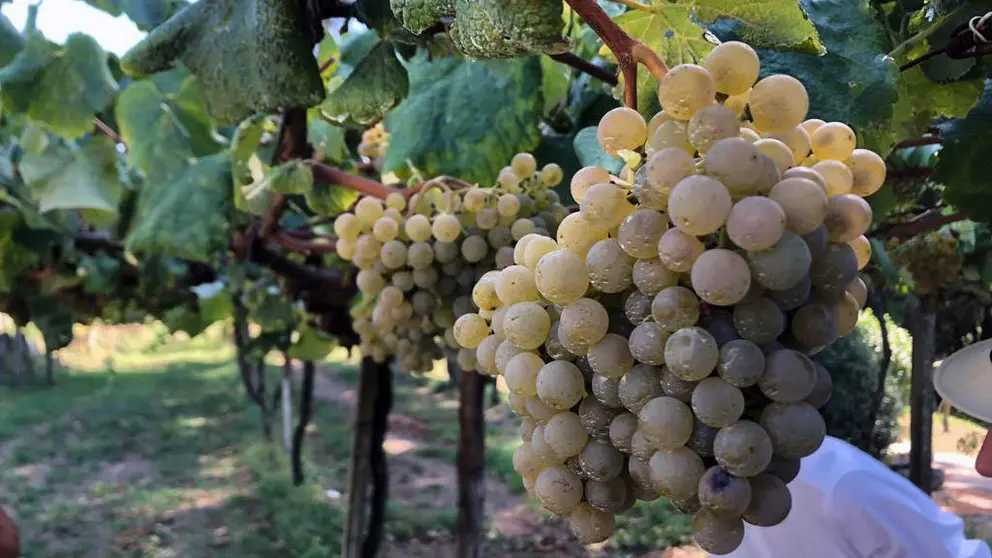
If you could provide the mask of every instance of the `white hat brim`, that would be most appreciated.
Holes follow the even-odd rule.
[[[969,415],[987,422],[992,422],[992,338],[966,347],[946,358],[935,372],[933,380],[936,391],[956,408]]]

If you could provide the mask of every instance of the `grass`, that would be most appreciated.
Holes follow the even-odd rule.
[[[318,400],[308,436],[305,462],[308,484],[299,488],[292,486],[287,459],[278,445],[262,441],[260,413],[248,403],[222,331],[209,332],[194,339],[171,339],[158,331],[139,328],[114,340],[107,351],[74,346],[60,354],[64,366],[55,389],[0,390],[0,501],[8,503],[21,530],[25,557],[170,558],[174,557],[259,558],[312,558],[337,555],[345,515],[347,472],[351,438],[351,410],[342,403]],[[451,494],[457,439],[457,392],[437,390],[448,379],[442,367],[424,378],[394,377],[394,411],[427,429],[413,445],[390,456],[390,472],[401,486],[390,498],[386,524],[387,556],[434,556],[453,539],[457,517]],[[618,523],[617,535],[608,547],[610,557],[681,544],[688,531],[688,519],[662,500],[640,504]],[[536,515],[512,466],[512,454],[519,444],[518,423],[504,403],[487,409],[487,473],[491,481],[505,485],[503,500],[514,499],[563,541],[567,537],[561,523]],[[326,366],[339,387],[353,389],[359,380],[354,361],[339,352]],[[519,550],[548,535],[536,532],[516,541],[492,531],[489,538],[498,555],[533,555]],[[269,386],[278,383],[278,367],[272,366]],[[404,550],[407,543],[421,544],[422,553]],[[567,555],[589,555],[581,548]],[[440,475],[434,484],[420,484]]]
[[[943,413],[933,413],[932,437],[932,451],[942,453],[963,453],[971,455],[977,453],[981,443],[985,436],[986,428],[967,419],[952,415],[948,415],[948,431],[943,430]],[[910,416],[908,411],[899,418],[900,432],[900,440],[909,441]]]

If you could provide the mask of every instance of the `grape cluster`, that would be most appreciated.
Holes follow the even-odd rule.
[[[379,123],[374,126],[366,130],[362,134],[362,139],[358,147],[358,154],[373,161],[380,160],[385,156],[389,143],[389,135],[382,123]]]
[[[380,362],[396,355],[401,369],[410,372],[429,371],[436,359],[443,358],[445,349],[460,349],[451,330],[457,317],[474,310],[471,297],[474,284],[491,272],[511,265],[515,243],[521,238],[553,234],[567,212],[552,189],[562,181],[562,169],[553,163],[538,170],[534,156],[522,152],[500,173],[498,183],[491,188],[474,187],[451,190],[441,180],[431,181],[432,185],[408,199],[394,192],[383,201],[369,195],[358,200],[351,212],[341,214],[334,222],[337,254],[357,266],[356,284],[363,297],[352,309],[353,327],[361,337],[360,351]],[[476,368],[475,351],[461,349],[456,357],[461,368],[469,370]]]
[[[853,330],[867,291],[857,273],[868,261],[871,247],[864,235],[871,221],[871,209],[862,198],[882,187],[885,164],[874,152],[856,148],[855,133],[843,123],[806,119],[809,99],[801,82],[782,74],[758,80],[759,56],[744,43],[728,42],[716,47],[702,65],[685,64],[672,68],[661,81],[659,95],[663,110],[647,123],[635,110],[618,107],[604,116],[597,130],[603,149],[629,163],[617,177],[596,166],[577,171],[569,187],[581,210],[563,219],[555,239],[524,236],[514,249],[514,265],[481,277],[472,291],[479,314],[468,314],[455,321],[454,337],[464,348],[475,348],[480,372],[504,376],[512,409],[522,417],[522,444],[512,460],[526,487],[546,509],[569,520],[573,532],[584,544],[606,540],[614,530],[615,516],[641,501],[666,496],[682,511],[694,514],[694,540],[712,554],[729,554],[744,540],[744,522],[767,527],[784,521],[792,505],[787,484],[797,475],[801,458],[814,453],[825,437],[825,424],[818,410],[831,397],[832,378],[808,356]]]

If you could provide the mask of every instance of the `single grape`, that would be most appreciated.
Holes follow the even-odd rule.
[[[714,466],[708,469],[700,479],[698,493],[700,503],[709,510],[734,516],[740,516],[749,506],[752,496],[752,488],[747,479],[733,475],[718,466]]]
[[[620,380],[617,393],[624,407],[635,414],[639,413],[647,402],[663,394],[660,383],[661,375],[661,368],[644,364],[637,364]]]
[[[759,422],[769,436],[776,456],[791,459],[798,459],[810,455],[817,450],[826,436],[824,419],[814,407],[806,403],[771,403],[762,412]]]
[[[377,220],[382,217],[384,209],[380,200],[372,197],[362,197],[356,204],[354,209],[355,217],[360,221],[363,226],[368,228],[372,227]]]
[[[754,269],[754,278],[762,286],[771,290],[784,290],[797,284],[810,272],[812,259],[808,247],[801,237],[787,230],[776,245],[766,250],[748,252],[748,257]]]
[[[668,199],[673,188],[683,179],[695,173],[695,164],[691,155],[682,149],[671,147],[654,152],[638,170],[634,178],[633,192],[643,209],[638,212],[649,209],[664,210],[668,207]],[[663,223],[667,230],[667,222]]]
[[[810,395],[816,382],[817,374],[812,361],[804,355],[794,350],[781,350],[767,357],[764,372],[758,384],[763,394],[773,401],[792,403],[801,401]]]
[[[626,199],[626,192],[618,186],[608,183],[599,183],[588,189],[580,203],[580,214],[587,222],[595,223],[598,228],[612,229],[618,226],[626,216],[635,209]]]
[[[399,234],[399,225],[393,220],[387,217],[383,217],[376,221],[373,227],[373,236],[380,242],[384,243],[392,240]]]
[[[476,358],[478,362],[478,370],[489,375],[496,375],[497,371],[495,360],[496,350],[503,341],[495,335],[489,335],[479,344],[476,350]]]
[[[407,260],[407,248],[405,244],[397,240],[391,240],[384,243],[379,254],[380,259],[385,267],[391,270],[399,269],[405,265]]]
[[[677,284],[678,282],[678,274],[670,270],[662,264],[660,260],[656,258],[654,259],[645,259],[637,260],[633,268],[632,276],[633,282],[639,291],[645,295],[653,297],[662,291]]]
[[[687,127],[687,131],[690,142],[699,152],[704,153],[717,141],[728,138],[737,137],[739,133],[739,125],[737,116],[733,110],[720,104],[713,104],[701,108],[692,116]]]
[[[738,388],[717,377],[710,377],[701,381],[695,388],[691,397],[691,404],[693,412],[698,419],[707,425],[716,428],[720,428],[731,425],[741,417],[745,406],[744,396]]]
[[[561,313],[560,323],[561,333],[574,342],[589,346],[601,340],[606,333],[609,325],[609,316],[603,305],[596,301],[588,298],[582,298],[565,306]]]
[[[538,373],[544,365],[543,361],[536,353],[522,352],[512,357],[506,365],[503,374],[508,390],[522,396],[533,396],[537,394],[536,383]]]
[[[567,458],[578,455],[588,442],[589,438],[577,414],[570,412],[561,412],[549,419],[543,431],[545,441],[557,455]]]
[[[821,408],[828,402],[831,397],[833,389],[833,382],[829,372],[821,365],[813,360],[814,367],[816,371],[816,380],[812,392],[806,397],[804,401],[817,409]]]
[[[476,348],[489,334],[489,326],[483,318],[477,314],[466,314],[457,319],[454,325],[454,334],[456,339],[461,346],[467,348]]]
[[[853,181],[851,192],[862,197],[867,197],[878,191],[885,182],[886,172],[886,166],[884,160],[877,154],[867,149],[855,149],[850,158],[845,161],[852,173]]]
[[[515,155],[511,161],[511,168],[515,174],[523,179],[531,177],[537,170],[537,163],[536,159],[531,153],[522,152]]]
[[[773,132],[790,129],[801,124],[806,115],[809,108],[809,99],[805,87],[796,79],[787,75],[777,74],[763,78],[754,85],[751,92],[750,107],[751,116],[756,127],[767,132]]]
[[[765,358],[759,347],[750,341],[740,339],[731,341],[721,347],[717,367],[720,377],[730,384],[739,388],[749,387],[757,383],[764,370],[765,364]]]
[[[655,447],[673,449],[683,445],[688,441],[691,435],[693,426],[693,415],[688,405],[681,401],[672,397],[660,396],[649,400],[645,403],[638,413],[638,429],[647,440]]]
[[[713,446],[716,435],[719,429],[708,426],[701,421],[697,419],[694,422],[692,435],[686,445],[702,457],[713,457]]]
[[[343,213],[335,219],[333,227],[334,233],[341,239],[345,239],[353,241],[357,239],[362,230],[362,223],[354,214],[348,213]]]
[[[538,475],[534,486],[536,497],[543,507],[560,516],[565,516],[571,513],[578,505],[582,498],[583,488],[581,479],[562,466],[553,466],[545,469]]]
[[[655,132],[649,139],[647,151],[660,151],[666,149],[678,149],[690,155],[694,154],[694,149],[688,138],[687,127],[687,123],[682,121],[673,120],[662,123]]]
[[[850,293],[844,292],[840,301],[833,306],[837,328],[837,334],[840,338],[851,333],[856,327],[859,315],[860,307],[856,299]]]
[[[593,438],[597,440],[605,441],[609,439],[609,431],[610,425],[615,417],[623,411],[620,409],[615,409],[604,406],[597,399],[587,397],[583,399],[578,408],[578,414],[587,433]]]
[[[541,346],[547,338],[550,327],[550,318],[547,313],[539,304],[532,302],[522,302],[510,306],[506,312],[503,322],[503,328],[507,339],[520,349],[527,350],[534,350]]]
[[[729,554],[738,548],[743,540],[745,531],[743,522],[739,516],[727,515],[704,508],[695,514],[693,522],[693,540],[706,552],[712,555],[720,555]]]
[[[664,289],[655,296],[651,306],[651,312],[656,324],[666,331],[673,332],[679,329],[696,325],[699,318],[699,300],[690,289],[679,286],[671,286]]]
[[[654,444],[644,437],[643,433],[638,430],[631,436],[631,461],[641,461],[646,469],[647,463],[658,449]],[[648,475],[644,474],[644,479],[638,479],[637,483],[646,479],[653,492],[653,486],[650,482]],[[639,473],[646,473],[646,471],[639,471]],[[632,478],[634,474],[632,471]]]
[[[623,454],[607,441],[594,440],[589,441],[578,455],[579,464],[585,476],[592,480],[607,482],[617,478],[623,470],[624,461]]]
[[[784,482],[783,483],[788,484],[798,476],[800,469],[801,463],[800,459],[787,459],[775,456],[771,461],[768,467],[764,470],[762,474],[767,474],[772,475]]]
[[[774,161],[780,173],[784,172],[793,166],[794,158],[792,150],[783,142],[777,139],[769,138],[765,138],[758,141],[753,144],[761,153]]]
[[[658,243],[662,235],[668,228],[668,222],[664,215],[651,209],[638,209],[626,217],[619,226],[617,239],[623,250],[633,258],[647,259],[656,257]]]
[[[595,373],[606,378],[618,380],[634,366],[634,359],[629,349],[627,340],[619,335],[610,333],[605,335],[601,340],[589,347],[587,358],[591,367]]]
[[[767,196],[775,185],[782,180],[782,176],[775,161],[764,155],[760,155],[762,166],[762,171],[758,179],[753,185],[752,189],[754,193]]]
[[[496,310],[501,304],[495,289],[495,275],[491,275],[482,277],[474,286],[472,292],[472,300],[479,309],[486,310]]]
[[[631,324],[635,326],[643,322],[651,316],[651,308],[653,298],[639,291],[632,291],[626,298],[624,304],[624,315]]]
[[[489,230],[498,225],[500,216],[496,208],[487,207],[480,210],[476,215],[476,225],[482,230]]]
[[[558,249],[557,243],[552,239],[547,237],[538,236],[526,244],[524,250],[524,260],[521,264],[532,270],[536,270],[540,259],[545,255],[555,251]]]
[[[651,365],[660,365],[665,363],[665,345],[671,333],[655,322],[644,322],[637,325],[629,335],[628,344],[631,353],[638,362]]]
[[[770,343],[779,337],[786,329],[786,316],[775,302],[767,298],[761,297],[751,302],[740,304],[734,307],[733,318],[735,328],[741,338],[759,345]]]
[[[549,406],[542,401],[536,396],[525,398],[527,414],[533,418],[538,424],[542,426],[540,430],[540,436],[538,436],[538,431],[535,429],[535,444],[544,444],[543,431],[543,427],[558,411]],[[548,462],[560,463],[562,460],[550,461]]]
[[[684,447],[678,447],[668,450],[660,450],[653,455],[649,462],[651,480],[657,490],[669,498],[676,500],[683,500],[691,498],[697,494],[700,480],[705,472],[705,467],[701,458],[693,451]]]
[[[471,263],[476,263],[482,261],[488,253],[488,246],[486,241],[483,237],[473,235],[467,237],[462,241],[460,249],[463,259]]]
[[[691,271],[695,262],[705,250],[704,244],[695,237],[677,229],[669,229],[662,236],[659,242],[658,249],[659,260],[669,269],[675,272],[683,273]]]
[[[857,275],[857,257],[852,248],[846,244],[830,243],[822,256],[812,263],[809,273],[811,281],[814,286],[825,291],[838,292],[843,291]]]
[[[688,404],[691,400],[691,396],[698,382],[687,381],[680,378],[673,373],[666,367],[661,368],[660,381],[661,390],[664,395],[677,399]]]
[[[837,320],[832,307],[824,304],[812,303],[802,307],[792,316],[790,331],[797,342],[807,348],[821,347],[833,342],[838,337],[838,327]]]
[[[529,234],[535,233],[537,230],[535,223],[530,219],[521,218],[514,221],[510,229],[511,236],[515,241]]]
[[[613,533],[615,529],[615,518],[614,514],[595,508],[591,503],[581,502],[569,516],[569,528],[578,541],[584,545],[599,543],[608,539]]]
[[[824,223],[829,233],[831,242],[850,243],[866,232],[872,223],[872,210],[866,201],[860,197],[852,194],[845,194],[830,198]]]
[[[770,299],[776,303],[782,310],[787,312],[800,307],[808,300],[811,290],[811,285],[808,275],[794,285],[782,290],[767,290],[765,294]]]
[[[542,184],[549,187],[554,187],[558,185],[562,182],[564,176],[563,171],[560,165],[553,163],[549,163],[542,168],[540,172],[540,179]]]
[[[754,186],[763,173],[763,164],[760,151],[750,142],[741,138],[727,138],[715,142],[706,153],[705,160],[705,174],[718,180],[733,196],[738,197],[754,194]]]
[[[706,176],[694,175],[684,179],[677,184],[670,195],[668,207],[669,217],[677,228],[688,234],[698,236],[709,234],[724,225],[732,207],[732,201],[727,188],[717,180]]]
[[[670,500],[673,507],[684,515],[695,515],[702,507],[697,496],[695,496],[682,500]]]
[[[858,270],[860,270],[867,266],[870,260],[872,252],[872,248],[869,240],[863,235],[861,235],[848,243],[854,251],[857,261]]]
[[[797,167],[793,167],[782,173],[782,179],[795,178],[803,178],[813,182],[820,186],[823,192],[826,193],[827,189],[827,185],[823,176],[818,172],[812,168],[808,167],[801,166]]]
[[[776,476],[768,474],[763,474],[749,479],[751,490],[751,497],[750,502],[743,514],[743,519],[750,524],[762,527],[769,527],[777,525],[784,521],[791,510],[792,504],[791,494],[784,482]]]
[[[698,381],[710,375],[714,369],[719,358],[719,350],[713,336],[703,329],[698,327],[686,327],[674,332],[665,344],[664,353],[664,359],[667,366],[674,374],[686,381]]]
[[[781,238],[786,226],[786,215],[781,206],[773,200],[762,196],[753,196],[742,199],[734,205],[729,215],[726,225],[728,236],[738,246],[746,250],[763,250],[771,247]]]
[[[495,287],[497,295],[502,303],[507,306],[511,306],[519,302],[532,301],[537,301],[540,296],[535,281],[533,271],[523,266],[510,266],[500,272],[495,281]]]
[[[536,378],[536,386],[537,394],[541,401],[554,409],[563,410],[569,409],[581,400],[585,390],[583,375],[574,364],[566,361],[552,361],[541,368]]]
[[[706,251],[698,257],[691,270],[691,282],[693,289],[700,298],[710,304],[718,306],[728,306],[738,303],[749,291],[751,280],[751,271],[746,261],[738,254],[729,250],[721,249],[712,249]]]
[[[723,101],[723,105],[732,110],[735,116],[740,117],[744,112],[750,100],[751,88],[738,95],[733,95],[729,96]],[[756,137],[755,140],[759,138]]]
[[[801,235],[808,234],[821,225],[826,217],[828,203],[826,194],[815,182],[802,178],[786,178],[775,185],[768,194],[769,198],[778,203],[785,213],[787,222],[787,228],[791,231]]]
[[[573,213],[565,218],[559,226],[557,233],[557,240],[560,250],[570,251],[584,258],[594,244],[607,236],[606,229],[602,223],[594,224],[585,218],[582,213]]]
[[[408,218],[404,226],[404,230],[407,236],[414,242],[420,243],[424,242],[430,238],[432,234],[432,226],[429,219],[423,215],[414,215]]]
[[[777,132],[766,136],[770,139],[775,139],[786,145],[792,153],[793,157],[791,163],[787,166],[799,165],[805,160],[810,153],[811,148],[809,135],[801,126],[797,126],[789,130]],[[783,173],[788,171],[786,169]]]
[[[545,467],[545,465],[539,456],[534,453],[530,444],[523,444],[514,451],[512,458],[513,469],[522,477],[535,476],[541,472]]]
[[[619,293],[628,289],[633,283],[632,273],[635,259],[623,250],[619,241],[612,238],[608,238],[599,241],[591,248],[586,256],[585,265],[585,270],[591,286],[601,292],[608,293]]]
[[[864,308],[867,300],[867,287],[864,281],[859,277],[855,277],[847,286],[846,291],[852,295],[858,304],[858,308]]]
[[[739,476],[746,477],[757,475],[767,467],[772,457],[773,449],[772,442],[767,432],[758,424],[750,421],[742,420],[719,431],[714,441],[714,455],[719,465],[732,474]]]
[[[853,175],[850,169],[842,162],[833,160],[825,160],[817,163],[811,168],[822,176],[826,185],[826,193],[829,198],[850,193],[853,187]]]
[[[631,439],[638,426],[638,417],[632,413],[627,412],[621,414],[614,418],[610,425],[609,436],[611,442],[616,448],[625,453],[631,453]]]
[[[595,184],[610,182],[610,174],[605,169],[595,166],[584,167],[574,174],[570,183],[570,192],[574,200],[578,203],[580,203],[586,192]]]
[[[615,155],[622,150],[636,150],[645,144],[647,140],[647,124],[644,119],[636,110],[624,107],[618,107],[606,113],[599,122],[597,129],[597,139],[604,150],[611,155]]]
[[[856,137],[854,131],[848,126],[840,122],[831,122],[819,126],[811,137],[811,146],[814,155],[821,160],[833,159],[839,161],[845,161],[851,156],[856,146]]]
[[[622,474],[616,478],[610,481],[598,481],[592,480],[586,481],[584,489],[584,495],[587,501],[594,507],[599,510],[611,513],[616,513],[622,508],[628,497],[628,488]]]
[[[620,399],[618,394],[619,384],[619,380],[610,379],[603,376],[595,375],[592,380],[591,387],[594,396],[600,403],[609,408],[620,409],[624,408],[623,402]]]
[[[712,335],[720,347],[729,342],[739,338],[734,326],[731,313],[725,310],[711,308],[709,314],[701,318],[698,325],[704,329]]]
[[[701,66],[693,64],[680,64],[670,69],[661,80],[658,96],[662,106],[666,113],[679,120],[689,120],[699,109],[712,103],[716,93],[716,88],[713,79],[707,70]]]
[[[756,81],[759,73],[760,63],[757,53],[747,44],[736,41],[729,41],[721,44],[712,50],[707,56],[704,62],[704,67],[711,75],[717,92],[729,95],[739,95],[749,90]]]

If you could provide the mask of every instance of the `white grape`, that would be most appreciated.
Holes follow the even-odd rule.
[[[717,92],[729,95],[739,95],[750,89],[757,79],[760,67],[760,62],[757,53],[747,44],[736,41],[729,41],[721,44],[712,50],[707,56],[704,62],[704,67],[711,75]]]
[[[597,137],[600,144],[605,151],[611,155],[616,155],[619,150],[635,150],[641,147],[647,140],[647,124],[642,116],[635,110],[624,107],[618,107],[606,113],[599,122],[597,129]]]
[[[670,69],[661,80],[658,96],[662,106],[666,113],[679,120],[689,120],[699,109],[712,103],[716,93],[716,87],[712,77],[704,67],[693,64],[680,64]]]

